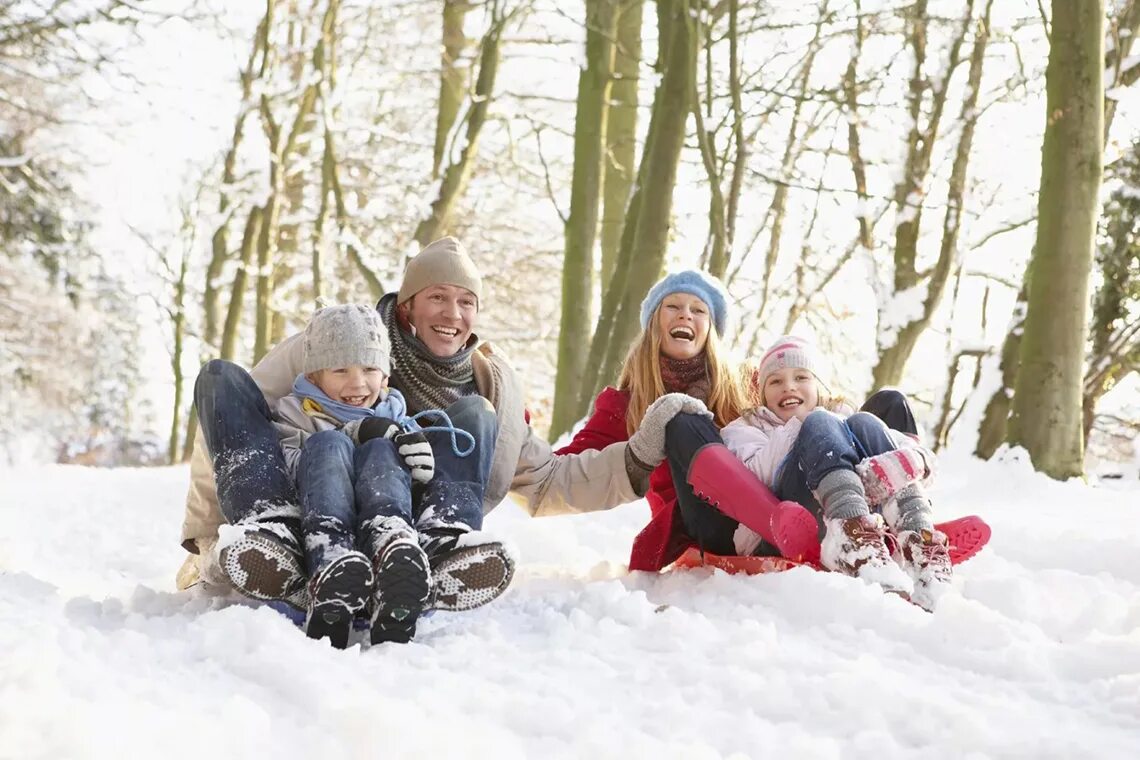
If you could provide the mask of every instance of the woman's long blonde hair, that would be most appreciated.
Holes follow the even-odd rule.
[[[632,434],[639,426],[649,405],[667,392],[660,369],[661,337],[657,308],[651,316],[648,325],[631,347],[624,361],[618,384],[619,389],[629,391],[630,397],[626,417],[627,433]],[[754,390],[743,367],[737,366],[726,355],[714,326],[710,323],[708,336],[704,350],[705,362],[709,383],[709,395],[706,403],[718,426],[723,426],[739,417],[742,411],[757,404]]]

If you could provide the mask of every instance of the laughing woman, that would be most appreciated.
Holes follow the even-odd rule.
[[[754,531],[785,556],[798,559],[819,551],[815,518],[798,504],[776,503],[761,484],[725,447],[718,429],[740,416],[742,409],[753,406],[755,390],[749,376],[726,359],[721,342],[728,316],[726,293],[719,281],[699,271],[687,270],[667,275],[652,288],[640,307],[641,332],[626,357],[617,388],[607,386],[595,400],[593,415],[568,445],[555,453],[570,454],[604,447],[639,434],[630,444],[626,464],[631,483],[640,494],[645,494],[653,512],[651,522],[636,536],[630,557],[630,569],[656,571],[671,563],[690,545],[718,554],[740,554],[755,546]],[[700,496],[691,484],[700,484]],[[740,525],[752,529],[738,533]]]

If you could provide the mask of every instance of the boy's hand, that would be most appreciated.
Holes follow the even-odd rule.
[[[352,420],[341,429],[347,435],[358,445],[374,438],[392,438],[400,432],[400,427],[393,419],[382,417],[368,417],[358,420]]]
[[[408,467],[413,480],[422,484],[429,482],[434,474],[434,455],[424,433],[417,431],[398,433],[393,439],[398,453]]]

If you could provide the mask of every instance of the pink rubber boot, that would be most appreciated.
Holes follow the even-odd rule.
[[[782,556],[795,561],[819,562],[820,546],[817,522],[813,514],[797,502],[781,501],[722,444],[709,444],[698,451],[690,464],[686,479],[698,496],[726,515],[751,529],[779,550]]]

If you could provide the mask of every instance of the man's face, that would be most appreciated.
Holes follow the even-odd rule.
[[[441,357],[452,356],[464,348],[472,333],[477,316],[478,300],[472,292],[462,287],[451,285],[433,285],[418,292],[410,299],[407,317],[417,336],[434,355]]]

